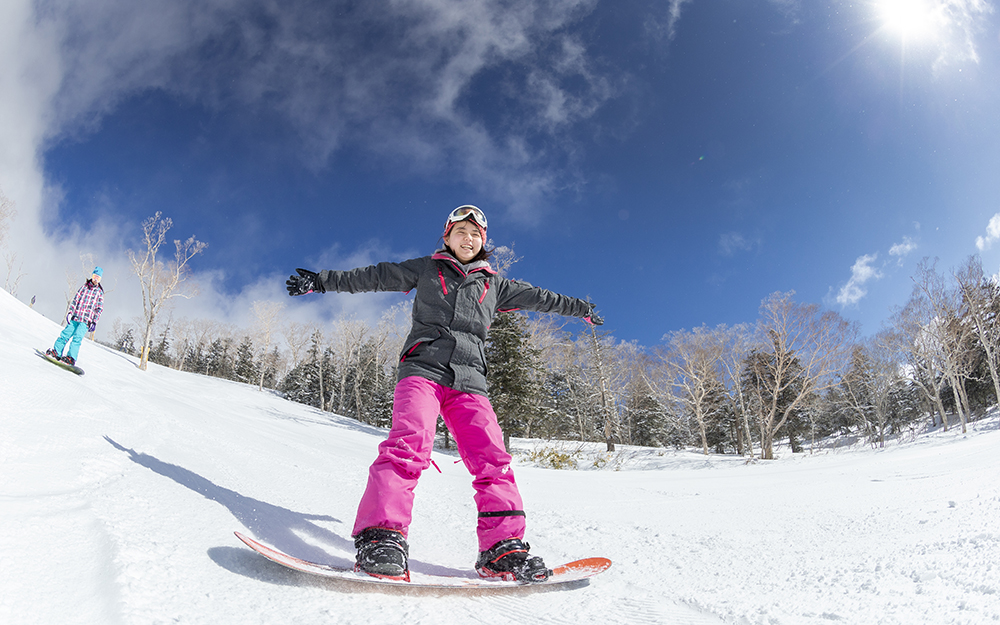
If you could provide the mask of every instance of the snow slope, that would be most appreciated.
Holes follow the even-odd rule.
[[[232,533],[238,529],[299,557],[345,564],[354,559],[350,532],[358,499],[382,431],[283,400],[251,387],[158,367],[139,372],[134,359],[87,341],[79,356],[86,375],[79,378],[35,356],[56,338],[59,327],[0,290],[0,624],[311,623],[762,623],[991,623],[1000,621],[1000,433],[995,415],[968,432],[931,432],[881,451],[860,449],[784,457],[772,462],[747,465],[737,458],[658,450],[630,450],[608,470],[555,471],[520,463],[516,468],[529,516],[529,542],[551,564],[594,554],[610,557],[615,566],[585,586],[559,590],[437,591],[376,587],[314,578],[281,568],[242,546]],[[411,566],[416,572],[468,571],[476,555],[471,479],[456,457],[442,452],[420,482],[411,535]],[[525,450],[543,443],[517,441]]]

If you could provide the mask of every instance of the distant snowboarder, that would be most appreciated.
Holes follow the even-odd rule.
[[[415,487],[421,472],[429,466],[437,417],[441,413],[473,478],[478,515],[479,557],[475,567],[481,576],[540,583],[552,575],[539,556],[530,556],[524,539],[525,515],[497,417],[487,397],[486,366],[483,349],[489,328],[496,312],[520,309],[579,317],[599,326],[602,322],[591,303],[497,276],[487,261],[493,251],[485,248],[487,223],[483,210],[466,204],[451,212],[444,225],[444,247],[430,256],[394,263],[385,262],[349,271],[324,271],[317,273],[301,269],[286,282],[290,296],[299,296],[314,292],[415,291],[412,328],[401,355],[393,406],[392,428],[370,470],[367,488],[362,498],[352,534],[357,552],[356,569],[377,577],[409,580],[407,536]]]
[[[45,355],[71,366],[75,366],[82,340],[87,332],[94,332],[103,310],[103,288],[100,284],[104,270],[99,266],[94,268],[92,274],[85,284],[79,289],[73,299],[66,317],[67,324],[57,339],[53,347],[46,351]],[[68,342],[69,343],[68,354],[62,356]]]

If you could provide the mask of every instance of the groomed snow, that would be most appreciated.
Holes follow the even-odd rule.
[[[591,555],[609,556],[615,565],[585,586],[559,590],[435,591],[375,587],[313,578],[275,565],[242,545],[232,533],[237,529],[303,559],[349,562],[354,556],[349,533],[368,468],[383,431],[286,401],[248,386],[153,366],[143,373],[133,359],[87,341],[79,356],[86,375],[80,378],[35,356],[54,341],[60,327],[0,290],[0,608],[0,623],[82,624],[555,623],[907,624],[990,623],[1000,621],[1000,433],[996,415],[972,425],[969,432],[919,432],[878,451],[864,446],[793,455],[749,465],[740,458],[632,448],[597,471],[583,455],[579,471],[555,470],[529,465],[524,454],[515,469],[526,503],[532,549],[552,564]],[[469,569],[476,556],[475,513],[469,476],[453,455],[441,452],[420,483],[410,536],[412,568],[423,573]],[[515,441],[522,452],[548,444],[537,441]]]

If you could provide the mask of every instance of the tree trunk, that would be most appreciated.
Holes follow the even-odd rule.
[[[140,359],[139,368],[144,371],[147,370],[147,366],[153,331],[153,324],[154,320],[151,316],[147,321],[142,344],[142,348],[140,351]]]

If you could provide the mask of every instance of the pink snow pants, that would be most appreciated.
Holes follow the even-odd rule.
[[[352,534],[356,535],[370,527],[381,527],[400,531],[406,536],[410,524],[415,488],[422,471],[429,467],[438,414],[442,415],[456,442],[461,457],[473,477],[474,499],[480,514],[477,530],[480,551],[486,551],[500,541],[511,538],[523,538],[525,529],[521,498],[510,466],[511,456],[506,452],[495,412],[486,397],[445,387],[421,377],[411,376],[400,380],[395,386],[392,425],[388,438],[380,444],[378,456],[371,466],[366,490],[361,500]]]

